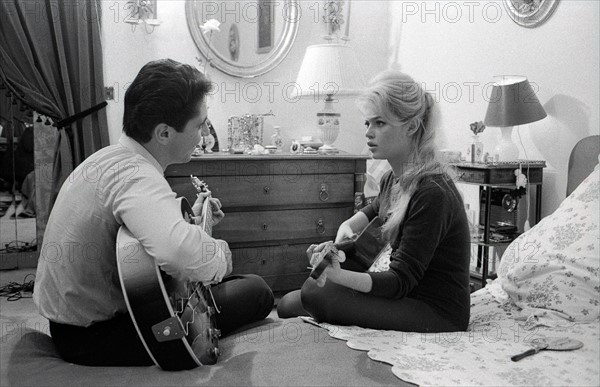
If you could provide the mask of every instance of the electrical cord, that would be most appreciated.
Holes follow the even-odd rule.
[[[4,286],[0,287],[0,297],[7,297],[7,301],[16,301],[25,298],[32,298],[33,288],[34,290],[35,274],[27,274],[24,278],[23,283],[11,282]],[[26,281],[31,276],[34,278],[28,281]]]
[[[37,248],[37,242],[35,238],[31,242],[27,242],[19,240],[14,240],[5,244],[1,249],[0,247],[0,253],[14,253],[31,251],[35,251]]]
[[[526,189],[526,195],[527,209],[526,218],[524,226],[524,231],[526,231],[530,229],[529,215],[530,213],[530,189]],[[525,155],[525,159],[528,160],[527,152],[523,144],[520,134],[519,128],[517,126],[517,135],[519,139],[519,141],[523,149]],[[529,163],[528,163],[526,168],[526,172],[527,184],[529,184]]]

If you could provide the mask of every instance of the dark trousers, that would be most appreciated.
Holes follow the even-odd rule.
[[[355,325],[366,328],[415,332],[442,332],[463,330],[437,313],[433,308],[423,301],[406,297],[399,299],[377,297],[364,293],[327,281],[323,287],[319,287],[314,279],[308,278],[303,285],[302,289],[288,293],[278,302],[277,311],[280,318],[286,318],[309,315],[319,322],[324,322],[340,325]],[[357,272],[363,272],[367,269],[355,261],[348,259],[340,265],[344,269]]]
[[[399,299],[395,299],[372,296],[328,281],[324,287],[318,287],[315,280],[309,278],[303,285],[300,295],[302,305],[305,311],[318,321],[339,325],[355,325],[367,328],[385,330],[393,330],[411,332],[451,332],[465,330],[459,328],[450,321],[442,316],[424,301],[406,297]]]
[[[67,361],[78,364],[92,366],[149,366],[153,363],[137,333],[129,314],[120,314],[110,320],[99,322],[87,327],[83,327],[57,323],[50,321],[50,333],[61,357]],[[274,302],[273,294],[268,286],[261,277],[254,275],[227,276],[220,284],[210,287],[220,312],[216,318],[217,328],[221,330],[223,336],[243,326],[263,319],[271,312]]]

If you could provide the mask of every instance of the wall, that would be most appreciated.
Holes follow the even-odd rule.
[[[441,147],[465,150],[470,140],[469,123],[484,119],[490,87],[494,75],[509,74],[526,75],[537,87],[537,94],[549,116],[541,121],[519,127],[518,132],[527,154],[521,149],[521,158],[544,159],[548,165],[544,173],[543,216],[551,213],[565,197],[568,154],[578,140],[588,135],[599,133],[599,26],[600,1],[562,0],[549,20],[537,28],[530,29],[519,26],[507,15],[502,1],[352,1],[351,26],[352,45],[361,61],[366,80],[389,66],[409,73],[434,95],[439,103],[436,123]],[[314,16],[324,2],[302,0],[298,36],[289,54],[279,67],[265,75],[248,80],[231,77],[212,69],[209,74],[221,89],[210,101],[210,116],[222,142],[226,137],[227,117],[235,114],[275,112],[276,116],[266,120],[264,138],[269,139],[273,125],[281,125],[285,142],[314,132],[313,116],[322,106],[311,101],[288,102],[284,96],[283,84],[295,81],[306,45],[321,43],[326,30],[324,24]],[[196,65],[199,53],[192,40],[185,21],[185,2],[181,0],[159,0],[158,16],[163,23],[148,34],[141,25],[133,28],[122,21],[126,14],[124,1],[103,2],[103,43],[106,84],[115,86],[117,97],[108,107],[111,142],[115,142],[121,133],[122,97],[128,83],[146,61],[166,57]],[[341,149],[351,152],[364,152],[364,132],[362,119],[350,98],[339,102],[344,127],[336,143]],[[492,150],[500,136],[498,128],[487,128],[482,135],[485,149]],[[278,82],[271,94],[266,82]],[[247,90],[261,90],[259,98]],[[512,139],[520,143],[515,129]]]
[[[599,29],[600,1],[561,0],[553,15],[541,26],[531,29],[519,26],[510,19],[502,2],[476,2],[472,1],[432,2],[396,1],[391,4],[390,13],[395,15],[392,26],[395,51],[392,56],[394,65],[424,83],[427,89],[433,92],[439,102],[440,118],[436,121],[441,133],[440,146],[464,151],[470,140],[469,123],[484,119],[490,83],[495,75],[511,74],[527,76],[531,82],[537,84],[537,95],[549,115],[544,120],[522,126],[518,130],[527,154],[521,149],[520,158],[544,159],[548,166],[544,171],[542,215],[551,214],[565,197],[567,168],[569,152],[580,138],[600,133]],[[499,128],[486,128],[483,134],[484,151],[493,149],[500,136]],[[516,129],[512,139],[519,145]]]
[[[283,88],[287,83],[295,81],[307,45],[324,43],[322,36],[326,34],[326,27],[320,20],[323,2],[315,0],[301,0],[301,12],[297,37],[289,54],[277,68],[265,75],[250,79],[235,78],[210,68],[209,75],[218,86],[217,92],[209,101],[209,115],[221,142],[226,144],[227,132],[227,118],[231,115],[250,113],[265,113],[272,110],[276,115],[265,120],[264,139],[266,143],[273,132],[272,125],[281,125],[285,143],[290,145],[291,139],[313,134],[316,120],[316,112],[322,108],[322,102],[317,104],[311,100],[289,101],[289,93]],[[105,79],[106,86],[114,86],[116,95],[107,108],[111,143],[116,142],[121,133],[123,108],[122,101],[127,85],[145,63],[151,60],[168,57],[178,61],[196,65],[201,68],[196,58],[201,55],[193,42],[187,26],[185,14],[185,0],[158,0],[158,17],[163,23],[158,27],[132,26],[123,22],[127,12],[125,8],[126,0],[103,2],[103,28],[102,32]],[[360,58],[369,58],[362,61],[366,80],[387,67],[388,49],[388,40],[386,35],[360,33],[364,20],[377,20],[378,30],[387,31],[390,22],[387,3],[352,0],[350,37],[355,39],[351,43]],[[351,99],[340,100],[338,110],[342,113],[344,126],[336,144],[342,149],[351,152],[361,152],[365,145],[363,120],[357,112]],[[269,86],[269,82],[276,82],[276,86]],[[220,31],[223,35],[229,31]]]

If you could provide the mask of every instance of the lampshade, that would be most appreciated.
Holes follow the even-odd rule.
[[[534,92],[526,77],[518,76],[501,76],[496,78],[496,82],[493,87],[484,122],[485,126],[500,127],[509,127],[526,124],[540,120],[546,117],[547,115]]]
[[[518,159],[519,151],[517,147],[512,141],[512,130],[513,126],[528,124],[545,118],[547,115],[526,77],[520,76],[498,76],[493,87],[484,122],[486,126],[502,128],[502,138],[500,142],[494,150],[494,156],[500,161],[513,161]]]
[[[308,46],[296,81],[297,82],[291,97],[307,97],[312,96],[317,103],[323,98],[324,102],[324,109],[316,114],[317,126],[320,132],[320,138],[324,145],[319,148],[319,152],[327,154],[339,152],[333,144],[339,135],[341,124],[341,114],[335,111],[332,96],[347,96],[356,94],[366,85],[359,63],[351,46],[344,44],[331,43]]]
[[[317,99],[329,95],[345,96],[357,94],[365,85],[365,83],[360,66],[354,51],[350,45],[333,43],[331,44],[320,44],[307,47],[296,81],[297,86],[292,93],[292,97],[303,96],[301,97],[314,96],[317,92]]]

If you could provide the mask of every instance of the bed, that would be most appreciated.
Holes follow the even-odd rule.
[[[157,367],[127,368],[84,367],[66,363],[60,359],[47,332],[47,324],[36,312],[30,299],[19,300],[18,308],[2,298],[1,331],[0,385],[114,385],[414,385],[488,385],[555,385],[600,386],[600,307],[599,184],[598,155],[598,136],[592,136],[575,148],[586,151],[574,158],[572,191],[555,212],[515,240],[505,252],[498,268],[498,278],[471,296],[471,319],[467,332],[427,334],[375,330],[317,323],[309,318],[278,319],[274,312],[263,322],[221,340],[222,357],[217,365],[178,372],[164,372]],[[543,337],[570,337],[584,342],[583,348],[567,352],[544,351],[514,363],[509,357],[530,348],[535,339]]]

